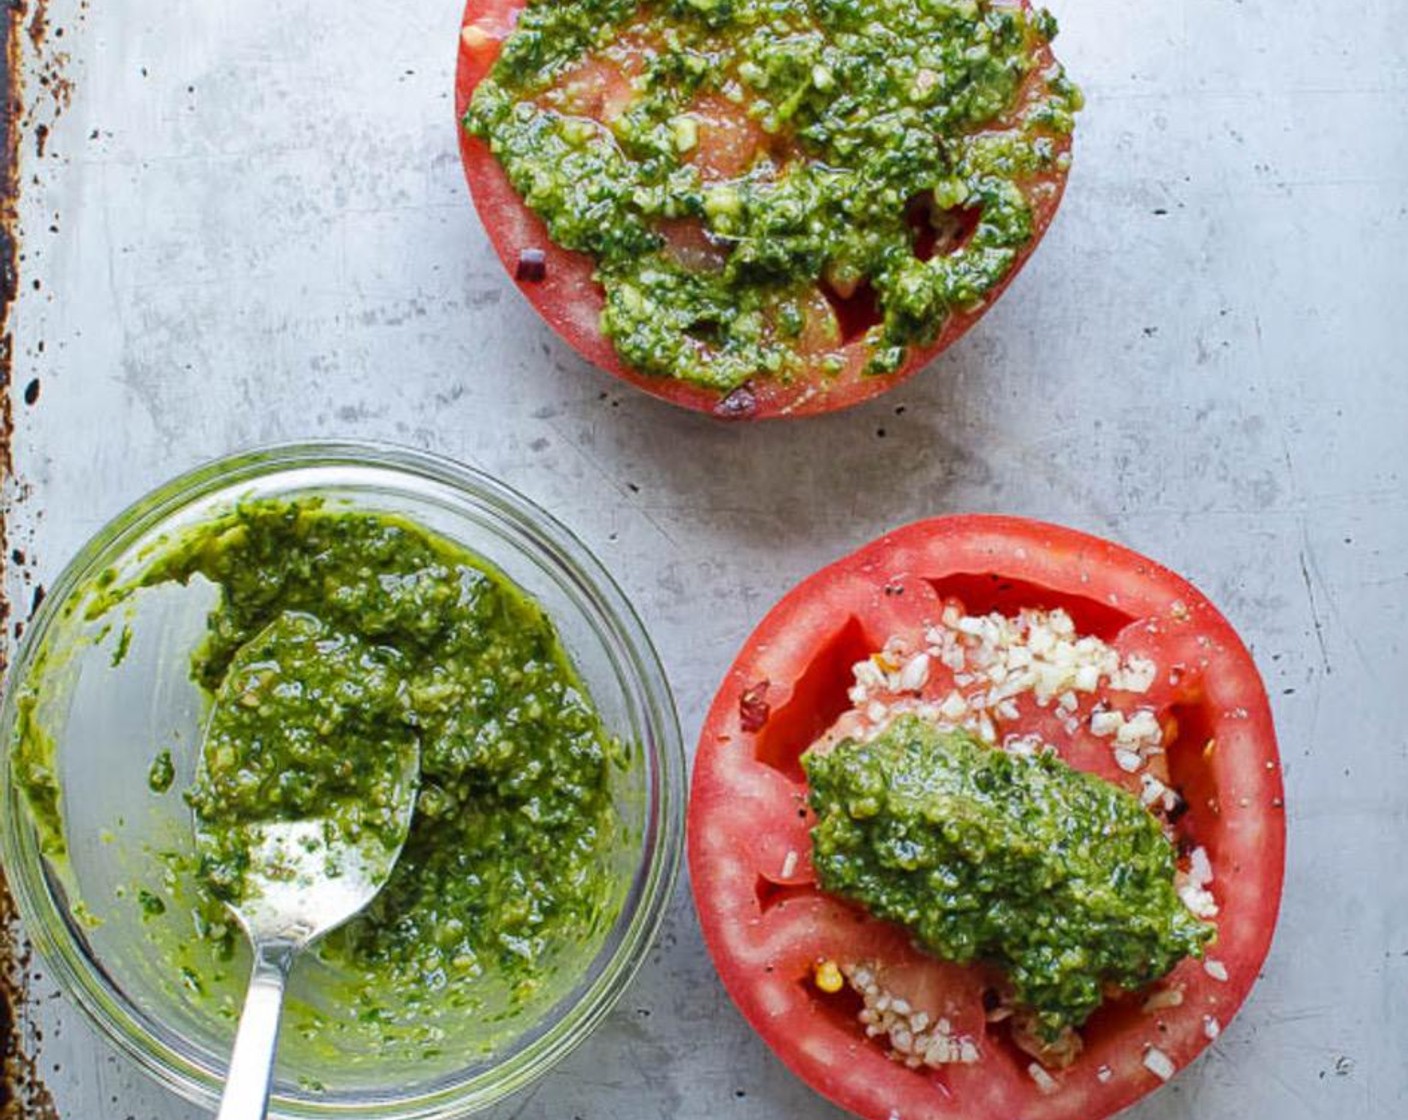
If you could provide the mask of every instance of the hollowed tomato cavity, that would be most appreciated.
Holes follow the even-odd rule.
[[[986,1065],[989,1074],[995,1076],[992,1070],[992,1064],[999,1063],[1010,1066],[1015,1073],[1025,1078],[1027,1069],[1035,1058],[1016,1044],[1011,1035],[1012,1020],[1008,1018],[993,1022],[985,1022],[981,1047],[981,1062]]]
[[[1132,616],[1097,600],[990,573],[956,573],[951,575],[926,581],[940,599],[957,598],[968,615],[983,615],[995,612],[1014,618],[1022,609],[1064,610],[1072,619],[1079,634],[1093,636],[1111,644],[1122,630],[1137,620]]]
[[[1190,847],[1205,846],[1216,870],[1218,826],[1217,822],[1220,811],[1219,790],[1214,766],[1207,752],[1217,750],[1213,717],[1205,701],[1190,700],[1172,705],[1169,714],[1172,724],[1165,748],[1171,786],[1180,793],[1186,808],[1175,824],[1179,839]]]
[[[771,711],[767,721],[756,736],[755,757],[794,782],[801,783],[804,778],[799,757],[822,732],[831,726],[850,706],[848,690],[853,680],[852,666],[883,646],[884,637],[877,641],[866,633],[860,621],[853,616],[828,639],[820,644],[817,651],[797,678],[791,695],[786,702]]]
[[[817,987],[811,969],[798,981],[808,996],[812,999],[819,1012],[843,1030],[864,1036],[864,1029],[858,1018],[864,1007],[864,1000],[848,981],[835,993],[824,992]]]
[[[982,212],[980,207],[938,209],[931,195],[926,194],[912,199],[906,209],[906,220],[912,231],[912,244],[915,257],[922,261],[955,253],[964,247],[976,231]]]
[[[842,344],[848,344],[882,321],[883,317],[876,294],[867,281],[859,284],[848,293],[844,295],[829,283],[821,283],[821,290],[834,313]]]
[[[816,885],[809,883],[780,883],[765,875],[759,874],[756,879],[755,890],[760,915],[767,913],[776,907],[784,904],[793,899],[811,896],[817,893]]]
[[[1144,1010],[1144,1003],[1155,989],[1106,997],[1079,1030],[1085,1050],[1095,1050],[1108,1037],[1127,1037],[1134,1034],[1151,1037],[1157,1032],[1158,1014]]]

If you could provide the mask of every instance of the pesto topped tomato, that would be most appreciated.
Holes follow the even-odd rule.
[[[1269,948],[1282,884],[1285,837],[1279,759],[1266,694],[1250,655],[1226,621],[1193,586],[1150,560],[1092,536],[1017,518],[966,516],[923,521],[894,532],[802,581],[763,619],[739,653],[708,713],[696,755],[688,819],[690,876],[705,941],[725,986],[750,1024],[793,1071],[835,1102],[869,1119],[1100,1120],[1164,1083],[1218,1036],[1245,999]]]
[[[884,391],[958,336],[1012,277],[1048,224],[1069,166],[1069,137],[1079,96],[1049,52],[1055,21],[1023,4],[897,0],[572,0],[556,3],[470,0],[463,32],[458,90],[464,126],[462,149],[472,190],[500,253],[542,312],[586,356],[663,397],[732,418],[826,411]]]

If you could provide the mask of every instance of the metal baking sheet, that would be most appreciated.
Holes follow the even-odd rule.
[[[9,637],[79,542],[145,489],[203,459],[257,443],[308,436],[372,436],[434,449],[496,473],[560,516],[604,559],[640,610],[670,669],[688,739],[738,642],[795,579],[895,524],[942,511],[1001,510],[1058,520],[1118,539],[1191,576],[1228,614],[1253,646],[1273,696],[1289,783],[1290,867],[1278,936],[1260,986],[1208,1056],[1130,1113],[1133,1118],[1408,1116],[1408,660],[1408,379],[1404,355],[1408,210],[1408,59],[1399,0],[1183,0],[1167,4],[1058,0],[1059,52],[1087,93],[1066,204],[1034,261],[980,327],[912,383],[853,412],[803,423],[727,428],[635,394],[581,363],[537,319],[504,275],[467,200],[455,148],[451,82],[460,12],[455,1],[342,5],[294,0],[11,0],[9,18],[11,185],[4,221],[8,438],[4,485]],[[499,1111],[501,1116],[752,1119],[840,1116],[784,1071],[741,1021],[713,977],[683,885],[645,970],[600,1032],[543,1082]],[[187,1119],[197,1112],[149,1083],[64,1004],[5,913],[13,998],[0,1020],[8,1091],[0,1091],[0,1117]]]

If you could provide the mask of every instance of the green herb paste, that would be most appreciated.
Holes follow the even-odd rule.
[[[1161,978],[1188,955],[1200,955],[1215,929],[1189,914],[1174,890],[1176,853],[1155,818],[1131,795],[1098,777],[1076,770],[1049,753],[1026,757],[987,747],[964,733],[943,732],[915,717],[902,717],[869,743],[846,740],[828,753],[808,753],[803,760],[818,821],[813,833],[814,862],[822,889],[859,903],[876,916],[905,925],[923,948],[948,961],[985,961],[1005,970],[1019,1001],[1035,1013],[1038,1027],[1049,1039],[1084,1022],[1101,1003],[1107,986],[1131,991]]]
[[[1032,182],[1066,167],[1065,144],[1081,95],[1054,63],[1041,76],[1037,96],[1018,98],[1039,50],[1056,32],[1050,13],[978,0],[529,0],[490,74],[477,87],[463,124],[487,142],[526,204],[543,218],[554,243],[592,255],[606,299],[600,326],[625,364],[639,371],[727,391],[754,377],[792,378],[803,371],[798,349],[818,280],[845,294],[868,283],[883,318],[866,335],[869,372],[884,374],[901,368],[910,347],[933,340],[951,310],[974,306],[1006,276],[1033,235]],[[695,157],[714,121],[730,106],[757,130],[756,153],[736,174],[721,178]],[[962,246],[921,260],[911,219],[917,204],[930,214],[978,213],[976,229]],[[603,107],[572,95],[594,65],[627,77],[625,102]],[[679,220],[700,224],[714,253],[703,264],[668,249],[665,230]],[[839,334],[821,368],[841,369]]]
[[[148,771],[148,787],[155,793],[164,793],[170,788],[175,779],[175,766],[170,750],[163,750],[155,757]]]
[[[198,573],[220,586],[221,597],[191,671],[213,696],[246,646],[276,618],[291,619],[275,643],[326,643],[296,658],[300,683],[259,699],[243,719],[217,726],[233,762],[194,787],[189,798],[200,813],[218,813],[220,803],[270,802],[299,815],[316,811],[329,795],[327,780],[309,781],[310,772],[325,774],[339,751],[355,771],[375,770],[396,734],[416,734],[421,746],[421,786],[409,837],[390,879],[370,909],[324,941],[321,956],[366,977],[369,992],[414,988],[429,993],[493,970],[526,996],[537,988],[554,949],[599,933],[613,917],[618,895],[602,863],[618,822],[610,799],[609,772],[615,751],[542,609],[463,549],[393,516],[327,509],[314,502],[254,502],[186,540],[154,564],[144,582],[188,579]],[[219,868],[206,867],[204,878],[214,888],[202,910],[205,932],[227,942],[236,935],[215,896],[224,882]],[[307,707],[327,700],[326,740],[307,735],[307,755],[276,732],[281,725],[308,723]],[[351,776],[352,788],[368,791],[380,782]],[[260,740],[278,743],[277,754],[260,757]]]

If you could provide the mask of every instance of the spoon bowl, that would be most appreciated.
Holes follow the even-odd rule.
[[[388,879],[399,850],[389,852],[379,841],[360,845],[346,842],[329,843],[327,837],[337,833],[337,823],[327,818],[272,822],[260,826],[251,849],[251,862],[246,877],[246,892],[239,903],[226,903],[252,941],[279,939],[302,947],[340,925],[364,909]],[[408,808],[413,802],[417,763],[412,759],[407,782],[413,796],[407,798]],[[208,851],[214,843],[197,829],[198,847]],[[327,873],[330,863],[338,869],[336,875]]]

